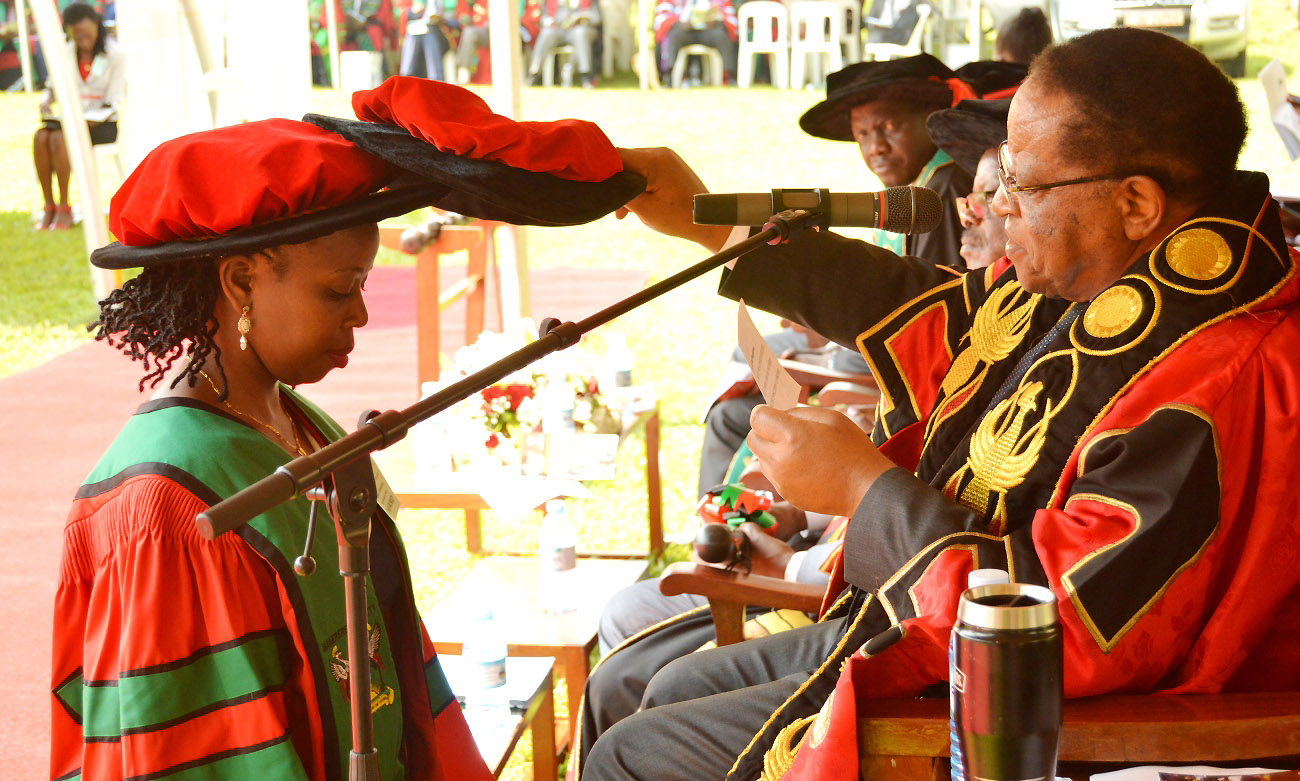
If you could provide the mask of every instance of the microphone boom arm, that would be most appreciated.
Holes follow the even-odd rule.
[[[400,411],[387,411],[364,420],[357,430],[307,455],[297,457],[264,478],[200,513],[195,520],[200,534],[209,540],[240,526],[277,505],[302,495],[338,470],[402,439],[410,427],[441,411],[551,353],[576,344],[584,334],[697,277],[765,244],[783,242],[795,231],[820,223],[825,215],[796,208],[776,215],[757,233],[576,323],[546,318],[539,327],[540,339]],[[356,496],[349,500],[373,502],[375,497]]]

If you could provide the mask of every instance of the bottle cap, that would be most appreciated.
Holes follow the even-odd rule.
[[[988,568],[973,570],[968,574],[967,583],[967,588],[974,588],[978,586],[1010,583],[1009,575],[1005,570]]]

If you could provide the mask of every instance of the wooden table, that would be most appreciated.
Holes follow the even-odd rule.
[[[439,655],[439,662],[461,705],[476,746],[494,776],[499,777],[524,730],[529,727],[533,740],[533,778],[548,781],[556,778],[557,766],[552,672],[555,660],[548,658],[512,658],[506,660],[506,682],[498,696],[509,706],[484,709],[474,707],[472,672],[461,656]],[[470,707],[466,707],[467,694],[470,699]]]
[[[424,621],[438,653],[459,655],[466,631],[470,626],[470,606],[489,599],[512,657],[554,657],[568,686],[568,727],[561,737],[571,742],[576,724],[581,696],[589,670],[589,658],[596,644],[600,616],[607,600],[614,592],[636,581],[645,570],[645,562],[610,559],[580,559],[575,570],[570,572],[575,581],[573,592],[583,598],[576,610],[556,615],[546,615],[540,600],[540,573],[537,558],[498,556],[481,559],[456,588]]]
[[[494,551],[483,548],[481,511],[492,507],[487,499],[473,484],[472,476],[461,473],[443,473],[432,477],[418,475],[415,470],[415,457],[411,450],[411,437],[408,437],[375,454],[375,458],[403,508],[446,509],[460,509],[464,515],[467,552],[474,554],[501,553],[532,555],[531,551]],[[662,492],[659,461],[660,423],[658,400],[652,398],[624,427],[621,437],[625,439],[640,426],[644,426],[645,438],[647,522],[649,555],[660,555],[664,548],[662,513]],[[606,558],[645,559],[647,551],[601,552],[594,554]],[[541,502],[562,495],[558,492],[541,498]],[[562,489],[563,481],[556,481],[556,489]],[[590,555],[580,550],[579,555]]]

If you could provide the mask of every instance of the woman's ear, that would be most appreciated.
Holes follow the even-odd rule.
[[[217,262],[217,270],[221,293],[221,299],[235,311],[239,311],[250,304],[255,268],[253,261],[250,257],[237,255],[223,258]]]
[[[1117,195],[1126,237],[1133,241],[1142,242],[1159,232],[1162,239],[1165,232],[1161,228],[1169,208],[1168,197],[1161,186],[1151,177],[1140,175],[1127,177],[1121,181]]]

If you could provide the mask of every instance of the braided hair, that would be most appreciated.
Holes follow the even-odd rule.
[[[206,259],[193,262],[169,263],[150,267],[99,302],[100,317],[86,328],[95,332],[94,339],[118,348],[132,359],[142,361],[147,372],[137,388],[157,387],[178,358],[187,357],[189,362],[168,387],[174,388],[185,378],[192,388],[209,355],[213,356],[217,371],[222,375],[221,388],[227,387],[220,358],[220,349],[213,340],[217,325],[211,316],[220,290],[215,259]]]

